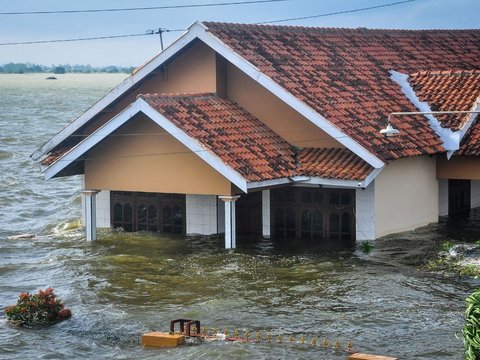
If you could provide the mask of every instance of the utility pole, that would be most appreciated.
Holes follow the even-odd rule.
[[[163,38],[163,34],[164,32],[168,32],[170,30],[163,28],[159,28],[155,30],[148,30],[147,29],[146,34],[158,34],[159,36],[161,48],[162,52],[164,48]]]
[[[162,52],[164,48],[163,40],[163,36],[162,35],[165,30],[166,29],[158,28],[157,32],[155,33],[159,34],[160,41],[161,47]]]

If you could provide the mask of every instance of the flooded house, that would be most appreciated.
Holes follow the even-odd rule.
[[[303,238],[318,241],[350,242],[373,239],[436,222],[439,217],[480,206],[480,124],[477,120],[480,107],[480,30],[384,30],[316,28],[196,22],[176,41],[130,76],[36,151],[31,157],[40,163],[46,179],[77,175],[83,175],[84,216],[88,241],[96,239],[96,228],[113,227],[131,231],[148,231],[179,234],[225,234],[225,248],[235,248],[237,234],[252,234],[279,239]]]

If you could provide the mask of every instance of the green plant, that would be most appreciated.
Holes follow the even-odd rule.
[[[475,243],[475,245],[480,246],[480,240],[477,240],[473,243]]]
[[[70,310],[64,307],[64,304],[55,295],[52,288],[49,288],[44,291],[40,289],[37,294],[21,293],[16,304],[5,308],[5,313],[8,319],[27,326],[32,325],[47,325],[70,318],[72,314]]]
[[[362,241],[361,248],[362,252],[366,253],[366,254],[370,253],[373,249],[374,248],[369,241],[364,241],[363,243]]]
[[[449,250],[455,245],[450,241],[446,241],[442,243],[442,250],[445,252],[449,252]]]
[[[462,333],[464,341],[465,349],[465,360],[473,360],[480,359],[480,289],[478,289],[465,299],[467,307],[465,322],[463,326]]]

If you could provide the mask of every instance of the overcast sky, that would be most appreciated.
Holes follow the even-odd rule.
[[[0,15],[0,43],[89,37],[144,33],[148,30],[157,28],[184,29],[197,20],[250,23],[336,12],[392,3],[400,0],[284,0],[286,1],[263,4],[239,5],[199,8],[100,13],[74,14],[26,15]],[[326,27],[402,28],[407,29],[450,28],[454,29],[469,28],[479,28],[480,0],[416,0],[412,2],[361,12],[287,22],[281,24]],[[48,65],[69,63],[76,64],[138,66],[158,53],[160,49],[158,35],[152,35],[132,38],[51,44],[0,46],[0,64],[11,62],[28,62]],[[0,12],[96,9],[235,2],[248,0],[84,0],[80,1],[66,0],[0,0]],[[176,32],[165,34],[166,44],[170,43],[182,33]]]

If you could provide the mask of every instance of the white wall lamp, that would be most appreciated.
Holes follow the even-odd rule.
[[[391,122],[392,116],[415,115],[432,115],[455,114],[479,114],[480,111],[432,111],[428,112],[393,112],[388,115],[387,124],[386,128],[380,130],[380,134],[383,134],[389,137],[399,136],[400,131],[392,126]]]

